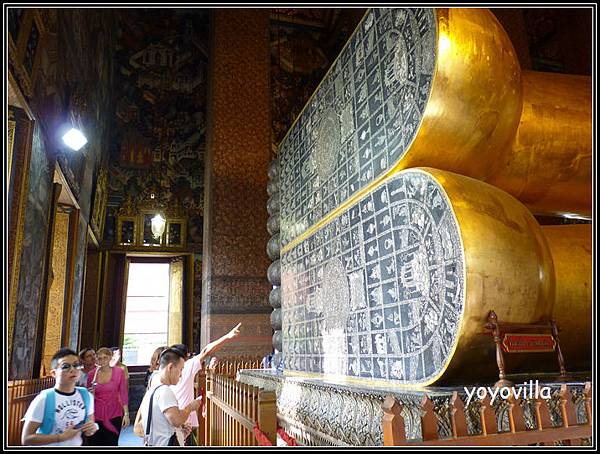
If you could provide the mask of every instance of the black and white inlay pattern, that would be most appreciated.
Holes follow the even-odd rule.
[[[414,384],[428,382],[444,369],[455,342],[464,304],[464,258],[460,234],[447,197],[436,181],[427,173],[416,170],[407,170],[393,176],[282,256],[283,336],[284,366],[289,370],[352,376],[373,379],[391,380]]]
[[[432,9],[385,9],[372,9],[366,17],[279,148],[281,164],[281,238],[283,247],[359,190],[366,186],[400,160],[415,136],[420,124],[430,92],[435,65],[436,35],[435,15]]]

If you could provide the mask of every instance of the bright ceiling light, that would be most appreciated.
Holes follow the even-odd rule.
[[[166,220],[161,216],[162,215],[158,213],[152,218],[151,223],[151,228],[153,235],[156,239],[160,238],[164,232],[165,228]]]
[[[72,128],[62,137],[63,142],[69,147],[74,150],[77,151],[83,147],[87,142],[86,137],[78,129]]]

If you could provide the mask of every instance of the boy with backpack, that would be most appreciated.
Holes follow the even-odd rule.
[[[21,439],[23,445],[70,446],[81,446],[83,441],[82,435],[91,436],[99,429],[94,420],[94,399],[86,388],[76,386],[83,367],[77,354],[68,348],[61,348],[53,356],[51,360],[51,374],[56,380],[54,388],[44,390],[34,398],[23,418],[24,422]]]

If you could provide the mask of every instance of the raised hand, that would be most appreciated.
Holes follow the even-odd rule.
[[[236,337],[240,334],[240,330],[239,329],[241,326],[241,322],[237,324],[226,336],[228,339],[232,339]]]
[[[218,363],[218,358],[216,357],[212,357],[209,363],[208,368],[209,371],[214,371]]]

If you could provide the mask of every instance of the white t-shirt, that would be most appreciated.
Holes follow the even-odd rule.
[[[170,385],[178,401],[180,410],[184,408],[194,400],[194,386],[196,375],[201,369],[201,363],[199,355],[185,361],[180,380],[176,385]],[[199,426],[198,416],[196,411],[190,412],[190,414],[186,422],[195,428]]]
[[[83,400],[80,393],[75,389],[72,394],[66,394],[55,389],[55,403],[56,411],[53,428],[51,434],[61,434],[68,428],[73,427],[83,422],[85,415],[85,409]],[[34,398],[23,418],[24,422],[33,421],[41,424],[43,421],[46,397],[46,393],[42,392]],[[45,446],[78,446],[82,445],[81,431],[74,437],[65,441],[51,443]],[[94,413],[94,397],[90,395],[88,412],[88,417]]]
[[[157,386],[153,399],[152,418],[148,443],[151,446],[168,446],[169,439],[176,430],[169,422],[164,414],[167,409],[174,407],[178,407],[178,403],[174,393],[169,386]],[[142,412],[142,421],[144,429],[146,433],[148,410],[150,399],[149,395]]]

